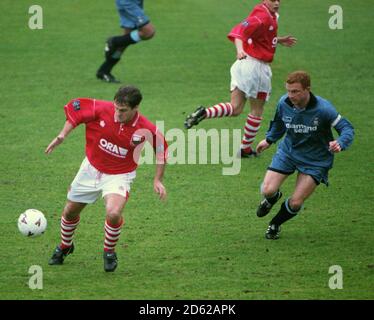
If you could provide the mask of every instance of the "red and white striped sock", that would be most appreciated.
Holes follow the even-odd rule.
[[[244,133],[242,141],[241,148],[245,152],[250,154],[253,150],[252,145],[254,141],[261,124],[262,118],[263,117],[259,117],[248,114],[247,120],[245,125],[244,128]]]
[[[112,225],[107,219],[105,222],[105,228],[104,226],[105,234],[104,247],[104,251],[109,252],[114,252],[115,248],[116,245],[120,237],[122,227],[123,223],[123,219],[121,219],[121,222],[117,225]]]
[[[75,219],[71,221],[67,220],[62,216],[61,219],[61,224],[60,228],[61,236],[61,241],[60,245],[61,249],[65,249],[71,247],[75,230],[77,227],[80,221],[80,217],[79,216]]]
[[[232,103],[220,103],[218,104],[213,106],[205,109],[206,111],[206,118],[214,118],[227,116],[231,116],[233,112],[233,108],[231,104]]]

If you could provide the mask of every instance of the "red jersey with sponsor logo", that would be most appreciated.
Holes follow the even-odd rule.
[[[268,8],[263,3],[255,6],[253,10],[246,19],[232,29],[228,35],[228,37],[233,43],[237,37],[243,41],[243,50],[249,55],[259,60],[270,63],[273,59],[277,44],[278,14],[270,12]]]
[[[147,140],[152,145],[155,151],[158,163],[166,161],[167,145],[163,135],[158,130],[156,126],[141,114],[137,112],[130,123],[121,123],[115,120],[115,108],[113,102],[86,98],[79,98],[70,101],[64,108],[67,120],[75,127],[82,123],[86,125],[86,155],[90,163],[99,171],[108,174],[118,174],[130,172],[136,169],[138,165],[137,163],[144,144]]]

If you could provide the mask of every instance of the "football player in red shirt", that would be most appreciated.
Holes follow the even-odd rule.
[[[65,257],[74,251],[73,236],[80,219],[80,213],[87,204],[95,202],[100,195],[104,198],[106,211],[104,250],[104,269],[108,272],[114,271],[117,266],[117,257],[115,251],[115,246],[119,239],[122,226],[124,222],[122,215],[123,210],[128,198],[131,184],[135,178],[140,153],[147,140],[153,146],[156,156],[156,172],[154,180],[154,191],[159,194],[161,200],[166,199],[166,190],[162,182],[164,173],[168,147],[163,135],[158,131],[157,127],[142,115],[138,111],[142,96],[139,90],[132,86],[126,86],[119,89],[114,98],[114,102],[83,98],[74,99],[64,106],[66,120],[65,125],[57,137],[53,139],[44,152],[49,154],[64,141],[70,132],[79,125],[84,123],[86,128],[86,157],[83,161],[79,170],[69,189],[67,196],[67,202],[62,212],[61,225],[61,242],[57,247],[49,261],[51,265],[62,264]]]
[[[248,98],[250,107],[250,112],[247,117],[239,156],[243,158],[253,157],[257,154],[252,146],[261,123],[265,103],[269,98],[271,90],[271,80],[272,74],[270,66],[278,43],[285,46],[290,47],[296,43],[297,39],[290,35],[282,37],[277,37],[278,21],[278,12],[280,4],[280,0],[263,0],[260,4],[256,5],[248,17],[239,24],[234,27],[228,35],[228,39],[234,43],[236,48],[236,57],[237,59],[231,68],[231,102],[220,103],[208,108],[200,107],[187,117],[184,124],[187,129],[197,124],[204,119],[221,117],[226,116],[237,116],[241,114]]]

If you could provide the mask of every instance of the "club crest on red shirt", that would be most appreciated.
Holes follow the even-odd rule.
[[[242,26],[247,27],[249,26],[249,22],[246,20],[245,20],[241,22]]]
[[[134,134],[133,135],[131,139],[131,144],[136,146],[137,145],[138,145],[144,142],[145,141],[145,137],[140,135]]]
[[[74,103],[72,104],[75,111],[79,111],[80,109],[80,100],[76,100],[72,102]]]

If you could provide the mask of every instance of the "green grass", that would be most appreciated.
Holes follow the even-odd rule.
[[[374,4],[364,0],[338,1],[344,11],[344,29],[336,31],[328,29],[328,4],[325,0],[305,1],[289,0],[282,3],[279,35],[291,33],[300,40],[293,49],[279,47],[273,66],[273,96],[265,111],[265,119],[259,137],[265,133],[277,100],[284,92],[283,82],[287,73],[295,69],[306,69],[312,74],[313,92],[330,100],[356,127],[356,139],[350,150],[338,155],[330,175],[330,188],[321,186],[305,204],[305,210],[295,219],[285,224],[279,241],[264,240],[264,234],[269,218],[257,219],[254,212],[260,199],[259,187],[274,149],[255,160],[243,161],[240,175],[222,176],[222,165],[169,165],[164,181],[170,195],[166,203],[160,203],[152,190],[153,165],[140,166],[125,212],[126,224],[118,246],[119,266],[114,274],[103,272],[102,259],[104,208],[101,200],[85,210],[75,237],[76,251],[61,267],[49,267],[47,262],[59,238],[59,221],[67,190],[84,156],[84,128],[78,128],[50,157],[42,152],[64,123],[63,105],[73,97],[91,97],[111,100],[118,86],[98,82],[93,75],[103,58],[102,48],[106,37],[120,32],[114,3],[105,1],[37,1],[44,9],[44,30],[28,30],[28,7],[35,3],[25,0],[2,0],[0,6],[3,13],[0,24],[1,105],[0,110],[1,151],[0,156],[0,299],[374,299],[373,214],[373,176],[372,133],[374,112],[371,104],[374,90],[371,29]],[[200,104],[208,105],[229,100],[229,69],[235,58],[234,46],[225,38],[230,28],[247,14],[256,1],[196,0],[146,1],[146,10],[157,30],[156,38],[129,48],[114,73],[125,83],[139,85],[144,95],[141,111],[152,121],[165,120],[165,129],[181,128],[186,114]],[[31,239],[21,237],[16,227],[17,216],[27,208],[37,208],[46,213],[49,228],[42,237]],[[328,289],[329,269],[333,264],[343,267],[344,287],[341,291]],[[201,128],[242,128],[246,114],[241,117],[204,122]],[[43,269],[43,290],[30,290],[28,268],[39,264]],[[284,185],[283,192],[290,196],[295,180],[293,176]]]

